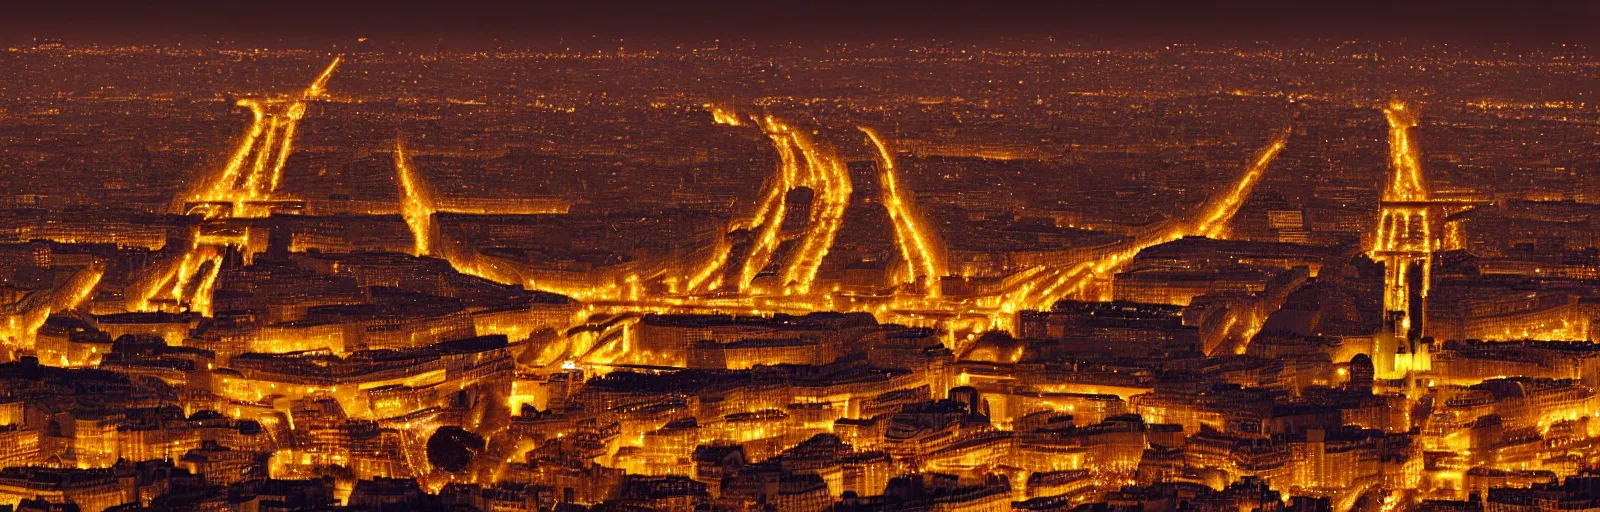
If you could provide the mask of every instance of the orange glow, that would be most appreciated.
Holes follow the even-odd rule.
[[[1209,207],[1199,222],[1190,230],[1189,234],[1214,238],[1220,238],[1231,220],[1248,197],[1270,163],[1286,146],[1289,133],[1287,129],[1275,136],[1266,147],[1258,151],[1241,177],[1227,193]]]
[[[1418,149],[1410,132],[1418,123],[1418,113],[1401,100],[1393,99],[1383,111],[1390,127],[1389,136],[1392,176],[1382,198],[1387,201],[1425,201],[1429,199],[1429,194],[1424,182]]]
[[[788,134],[805,159],[810,180],[806,183],[814,192],[809,220],[800,246],[784,273],[783,291],[785,295],[803,295],[809,293],[819,269],[843,223],[845,210],[849,204],[852,188],[846,167],[842,159],[830,149],[824,148],[813,141],[809,135],[769,119],[769,124]]]
[[[909,197],[902,193],[892,153],[877,131],[862,125],[858,129],[866,134],[880,157],[881,177],[883,200],[894,226],[896,244],[912,274],[911,279],[916,279],[919,271],[926,297],[935,298],[940,296],[940,279],[945,273],[943,259],[933,247],[933,236],[925,231],[923,225],[919,224],[913,204]]]
[[[714,105],[708,104],[704,106],[711,111],[713,118],[715,124],[731,126],[740,126],[744,123],[733,110],[719,105]]]
[[[1143,249],[1190,235],[1220,236],[1261,178],[1270,163],[1285,147],[1290,131],[1286,128],[1272,138],[1268,145],[1254,155],[1238,180],[1221,195],[1208,200],[1198,220],[1193,222],[1177,221],[1173,227],[1135,235],[1125,241],[1107,249],[1102,257],[1060,267],[1028,269],[1025,277],[996,297],[983,300],[997,307],[994,322],[1005,322],[1008,315],[1025,309],[1046,309],[1062,298],[1085,292],[1096,278],[1113,274]]]
[[[337,56],[298,97],[286,99],[242,99],[237,104],[251,110],[254,118],[250,128],[222,170],[211,180],[204,191],[190,196],[191,201],[232,203],[232,216],[257,217],[265,215],[265,209],[248,206],[247,201],[272,200],[279,186],[283,169],[293,148],[294,134],[307,109],[306,102],[322,97],[328,81],[342,58]],[[247,159],[251,161],[248,172],[244,168]],[[214,210],[209,210],[208,217],[218,215]]]
[[[787,211],[786,195],[794,187],[798,177],[798,166],[792,141],[769,130],[768,135],[772,140],[780,156],[779,173],[769,182],[768,194],[750,224],[751,229],[761,229],[757,240],[747,255],[742,268],[739,281],[735,283],[736,289],[743,291],[750,283],[758,272],[767,265],[778,244],[782,221]]]
[[[254,100],[245,99],[239,101],[237,105],[249,108],[253,116],[252,124],[246,135],[242,140],[219,175],[213,179],[209,187],[205,192],[193,195],[190,199],[198,201],[223,201],[234,186],[244,162],[264,130],[265,111],[260,103]]]
[[[433,216],[436,210],[430,188],[416,173],[412,167],[403,142],[396,139],[393,155],[399,189],[402,215],[412,233],[414,242],[413,256],[430,256],[434,252],[432,239],[433,225]]]
[[[1437,247],[1429,208],[1425,205],[1401,204],[1384,204],[1379,222],[1369,245],[1369,256],[1384,263],[1386,271],[1384,302],[1385,311],[1409,311],[1411,294],[1407,272],[1411,266],[1420,266],[1422,274],[1420,295],[1426,296],[1431,275],[1431,254]],[[1418,111],[1397,99],[1391,101],[1383,111],[1390,128],[1389,135],[1391,174],[1382,197],[1386,203],[1413,203],[1430,201],[1430,195],[1423,176],[1418,149],[1411,132],[1418,123]],[[1401,332],[1409,330],[1410,317],[1402,317]]]
[[[327,83],[342,60],[342,55],[337,55],[330,63],[318,76],[306,90],[304,96],[307,98],[314,98],[320,96],[323,92]]]
[[[91,296],[105,274],[106,268],[103,263],[95,262],[79,269],[57,288],[37,295],[32,295],[19,302],[5,305],[0,311],[0,342],[15,347],[32,348],[34,344],[38,330],[44,325],[50,315],[58,311],[70,311],[75,309]]]
[[[202,279],[191,302],[191,310],[208,317],[213,315],[211,304],[216,282],[221,272],[222,260],[221,255],[211,258],[208,270]]]

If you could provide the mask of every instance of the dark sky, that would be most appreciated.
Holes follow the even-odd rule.
[[[417,42],[493,40],[544,42],[556,39],[595,36],[655,42],[689,42],[716,39],[794,40],[803,41],[878,39],[896,37],[976,40],[1010,36],[1053,36],[1064,39],[1098,39],[1116,42],[1210,42],[1333,38],[1415,39],[1457,43],[1595,43],[1600,32],[1600,0],[1554,2],[1392,1],[1250,1],[1226,3],[1124,0],[1104,2],[977,2],[836,0],[640,1],[483,2],[463,1],[341,2],[337,1],[161,2],[64,0],[16,3],[0,14],[0,32],[12,42],[37,37],[63,38],[70,42],[174,42],[224,38],[247,43],[270,44],[291,40],[340,42],[356,37]]]

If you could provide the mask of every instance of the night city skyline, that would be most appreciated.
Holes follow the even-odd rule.
[[[1600,64],[1593,52],[1596,3],[1304,3],[1023,5],[938,3],[405,5],[68,2],[19,6],[0,34],[0,509],[38,511],[742,511],[1600,511]]]

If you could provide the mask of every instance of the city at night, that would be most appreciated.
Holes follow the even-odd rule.
[[[1578,2],[1467,3],[1434,1],[1199,4],[1137,1],[1088,5],[924,2],[428,4],[69,2],[13,5],[0,21],[0,512],[679,511],[1477,512],[1600,511],[1600,3]]]

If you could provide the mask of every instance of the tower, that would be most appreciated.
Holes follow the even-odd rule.
[[[1395,337],[1405,339],[1411,346],[1407,353],[1415,353],[1415,343],[1422,338],[1424,330],[1424,310],[1430,278],[1432,252],[1439,247],[1437,217],[1422,173],[1419,152],[1411,131],[1417,124],[1419,116],[1415,108],[1397,99],[1391,101],[1383,111],[1390,127],[1389,138],[1391,171],[1381,199],[1379,221],[1369,246],[1369,256],[1385,264],[1385,286],[1383,302],[1386,315],[1386,326]]]

